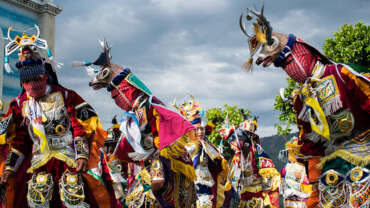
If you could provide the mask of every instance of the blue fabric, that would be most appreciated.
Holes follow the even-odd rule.
[[[196,192],[197,194],[201,194],[212,195],[212,188],[204,185],[198,184],[198,186],[197,184],[198,188]]]
[[[201,122],[201,118],[198,118],[192,121],[191,120],[191,124],[196,124]]]
[[[293,34],[289,34],[288,42],[287,43],[283,50],[281,52],[279,57],[274,63],[274,65],[277,67],[281,67],[284,63],[286,58],[287,53],[291,52],[291,51],[293,47],[293,45],[295,41],[295,36]]]
[[[202,146],[200,146],[198,152],[197,151],[196,155],[193,159],[193,166],[195,169],[198,165],[200,161],[200,155],[202,151]]]
[[[126,78],[131,72],[132,71],[128,68],[124,68],[121,73],[117,75],[113,78],[112,83],[116,86],[120,84],[122,80]],[[109,92],[113,90],[114,89],[113,85],[109,84],[107,88],[107,92],[108,90]]]

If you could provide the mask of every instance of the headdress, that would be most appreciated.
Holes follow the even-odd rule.
[[[13,30],[12,26],[8,28],[7,37],[6,39],[10,41],[5,47],[4,67],[7,72],[10,73],[12,72],[11,68],[9,64],[9,56],[19,49],[20,52],[26,48],[34,52],[38,49],[42,49],[46,51],[49,60],[50,60],[54,70],[61,67],[63,65],[60,63],[55,61],[53,56],[52,53],[48,47],[47,41],[43,39],[39,38],[40,31],[39,30],[39,26],[35,25],[34,26],[36,30],[36,34],[31,36],[29,36],[24,32],[23,32],[22,36],[17,35],[14,39],[12,39],[10,34]]]
[[[258,125],[257,117],[253,117],[253,119],[249,119],[245,118],[245,119],[239,126],[239,128],[244,130],[249,131],[254,133],[257,129]]]
[[[172,104],[172,106],[179,110],[180,114],[193,124],[200,123],[201,123],[205,113],[202,107],[199,103],[195,101],[194,96],[193,96],[190,94],[188,94],[191,99],[188,101],[183,100],[182,104],[179,107],[176,103],[176,97],[174,100]]]
[[[241,14],[239,20],[239,24],[242,31],[247,37],[248,38],[248,42],[250,54],[250,58],[247,62],[243,64],[243,67],[248,71],[252,71],[253,59],[254,54],[258,51],[261,46],[262,45],[267,44],[269,45],[276,44],[276,41],[273,40],[272,33],[272,28],[269,23],[266,19],[263,14],[264,10],[264,4],[262,3],[261,11],[259,13],[252,9],[248,8],[247,9],[247,13],[245,16],[245,18],[249,24],[253,27],[253,32],[255,32],[251,34],[247,33],[246,25],[245,25],[243,21],[244,13]],[[256,19],[255,18],[256,21],[252,23],[253,17],[252,15],[254,15]]]
[[[91,62],[92,61],[86,61],[82,62],[80,61],[76,61],[72,62],[72,67],[76,67],[85,66],[86,70],[87,71],[89,75],[93,75],[99,72],[99,68],[94,68],[90,65],[94,65],[97,66],[101,68],[104,68],[111,65],[112,63],[111,64],[112,57],[110,53],[111,47],[106,40],[102,41],[103,40],[98,40],[99,44],[102,48],[103,50],[95,61]]]
[[[228,140],[234,132],[236,128],[235,126],[230,123],[228,117],[228,113],[225,118],[224,122],[221,127],[218,131],[218,132],[223,139]]]

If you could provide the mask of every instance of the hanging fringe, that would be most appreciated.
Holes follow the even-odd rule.
[[[254,71],[253,70],[253,57],[250,57],[247,62],[246,62],[242,65],[242,69],[243,68],[248,72]]]
[[[327,116],[333,114],[342,108],[343,106],[342,102],[341,102],[339,94],[337,95],[325,103],[321,105],[321,107],[323,110],[325,115]]]
[[[10,66],[9,63],[5,63],[4,66],[5,69],[7,73],[13,73],[13,71]]]
[[[334,159],[338,157],[354,165],[363,167],[370,164],[370,155],[368,155],[365,157],[361,157],[357,155],[351,153],[342,149],[338,149],[340,150],[337,150],[333,153],[326,157],[323,157],[320,162],[317,166],[317,168],[322,169],[324,168],[325,164],[329,161]]]
[[[309,122],[309,108],[305,106],[304,106],[298,116],[298,119],[303,120],[301,121]]]

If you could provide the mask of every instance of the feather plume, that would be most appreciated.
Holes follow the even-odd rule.
[[[253,69],[253,57],[250,57],[247,62],[245,62],[242,66],[247,72],[251,72]]]

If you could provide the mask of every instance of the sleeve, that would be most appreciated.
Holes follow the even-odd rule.
[[[67,94],[66,98],[66,102],[71,121],[75,124],[71,127],[74,128],[75,145],[77,153],[77,158],[88,158],[89,169],[95,168],[98,164],[100,160],[100,149],[104,144],[105,140],[107,137],[107,132],[103,128],[95,110],[86,102],[73,90],[66,90]],[[81,152],[78,151],[81,150]]]
[[[25,157],[31,153],[32,147],[32,142],[29,138],[28,132],[23,120],[20,109],[16,101],[11,103],[10,111],[7,115],[9,120],[8,121],[6,131],[6,144],[3,145],[8,145],[9,152],[8,152],[6,161],[5,162],[5,170],[10,170],[16,172],[19,167],[22,163]]]

